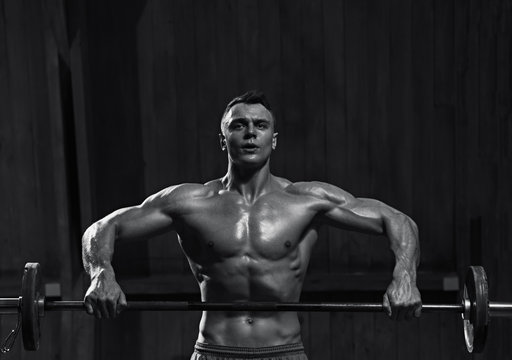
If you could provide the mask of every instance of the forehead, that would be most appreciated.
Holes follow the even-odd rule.
[[[231,121],[235,119],[243,118],[256,119],[265,119],[269,121],[273,120],[271,113],[261,104],[250,104],[240,103],[233,106],[226,114],[222,122],[227,122]]]

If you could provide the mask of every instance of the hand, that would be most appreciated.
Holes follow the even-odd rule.
[[[397,278],[395,278],[388,287],[383,299],[383,305],[387,313],[392,319],[399,320],[405,319],[408,320],[413,317],[420,317],[422,304],[420,293],[415,283],[411,281],[408,275]]]
[[[85,295],[84,302],[87,313],[91,315],[95,315],[97,319],[106,318],[115,318],[127,305],[126,298],[119,285],[115,280],[115,275],[102,272],[100,274],[92,278],[91,283]]]

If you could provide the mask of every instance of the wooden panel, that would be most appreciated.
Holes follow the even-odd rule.
[[[396,81],[391,72],[392,68],[391,64],[397,62],[392,56],[394,42],[391,23],[397,22],[394,17],[395,11],[391,10],[385,2],[369,0],[366,7],[368,32],[367,55],[369,60],[368,73],[368,100],[369,144],[368,148],[369,166],[367,175],[369,186],[367,193],[359,195],[363,197],[372,197],[387,203],[392,206],[397,206],[402,197],[397,195],[400,185],[397,181],[407,170],[407,164],[402,161],[394,161],[397,155],[393,151],[394,128],[393,124],[400,121],[401,116],[395,117],[390,115],[391,85]],[[389,241],[385,238],[381,237],[369,241],[367,252],[373,268],[392,269],[394,262],[394,255],[390,250]],[[406,214],[408,209],[402,209]],[[399,170],[395,164],[399,164]]]
[[[179,174],[176,167],[180,152],[179,146],[174,139],[179,137],[177,129],[175,68],[169,64],[174,63],[175,47],[173,27],[174,21],[173,13],[170,8],[171,2],[148,2],[143,12],[137,28],[138,68],[140,88],[139,95],[141,110],[141,119],[143,139],[143,147],[145,182],[145,196],[156,192],[166,187],[180,182]],[[153,239],[148,245],[148,252],[151,274],[170,273],[181,273],[186,264],[175,234],[166,234]]]
[[[238,54],[237,59],[237,85],[240,93],[250,89],[256,89],[260,87],[259,74],[259,64],[258,60],[259,46],[258,39],[259,35],[258,16],[258,1],[246,0],[240,0],[236,2],[235,18],[236,20],[236,42],[234,45]]]
[[[194,35],[195,31],[195,23],[193,9],[188,1],[175,1],[171,9],[174,17],[174,27],[175,45],[179,52],[179,56],[175,56],[176,66],[175,73],[176,87],[181,90],[176,94],[176,104],[177,108],[176,117],[176,133],[180,135],[181,141],[176,138],[180,155],[174,167],[176,168],[178,177],[177,178],[178,183],[185,182],[196,182],[197,174],[197,167],[199,160],[199,153],[191,149],[198,149],[199,143],[198,144],[197,93],[197,73],[195,69],[197,58]]]
[[[276,118],[277,122],[276,132],[281,133],[282,113],[282,96],[283,88],[281,62],[281,39],[279,9],[279,0],[260,0],[258,8],[259,15],[258,20],[259,35],[258,38],[259,80],[259,87],[266,95],[272,107],[273,114]],[[285,156],[286,152],[281,151],[282,144],[279,135],[278,137],[277,150],[273,152],[271,164],[271,170],[276,171],[276,175],[282,175],[282,169],[287,160]],[[283,134],[285,138],[287,134]]]
[[[215,2],[207,1],[197,1],[194,10],[196,22],[195,44],[197,56],[196,64],[197,80],[197,102],[198,125],[197,124],[199,160],[195,165],[198,176],[197,182],[206,182],[224,175],[225,171],[225,153],[221,151],[218,137],[221,114],[218,96],[218,79],[216,51],[217,45],[217,25],[212,15],[215,10]]]
[[[324,14],[324,71],[325,103],[325,181],[342,188],[348,187],[347,163],[345,146],[348,137],[346,129],[347,125],[345,94],[345,76],[344,21],[345,12],[343,2],[330,0],[323,3]],[[329,271],[337,272],[345,270],[350,256],[349,245],[351,239],[347,238],[342,231],[330,228],[326,230],[329,242]]]
[[[321,180],[331,182],[359,196],[374,196],[412,215],[421,229],[423,270],[462,271],[472,257],[488,267],[492,297],[510,299],[511,214],[512,190],[510,103],[511,1],[407,0],[323,1],[139,1],[127,5],[115,0],[69,5],[70,15],[71,70],[79,156],[82,225],[120,206],[135,204],[154,191],[173,183],[206,181],[225,172],[225,155],[217,150],[218,120],[227,101],[249,88],[262,87],[279,113],[280,140],[272,170],[292,180]],[[62,46],[62,24],[52,29],[58,35],[49,39],[40,16],[41,4],[3,0],[0,9],[0,181],[2,243],[4,250],[0,264],[3,278],[17,271],[28,258],[41,259],[49,279],[60,279],[60,267],[52,247],[57,234],[54,178],[62,170],[53,159],[62,160],[52,149],[58,142],[57,128],[48,127],[57,102],[54,63],[46,63],[51,46]],[[419,322],[396,324],[379,315],[304,314],[302,335],[311,358],[466,358],[458,320],[449,316],[427,316]],[[115,322],[96,325],[98,342],[95,358],[162,357],[187,358],[197,332],[198,314],[133,314]],[[310,276],[344,282],[338,286],[347,290],[351,283],[336,273],[354,270],[388,271],[392,260],[385,240],[334,231],[325,232],[313,256]],[[135,267],[134,274],[173,274],[196,288],[173,234],[115,253],[120,263],[133,256],[150,260]],[[13,358],[55,358],[59,353],[58,339],[71,325],[78,348],[92,348],[90,325],[95,322],[84,315],[72,315],[72,325],[58,317],[46,317],[44,344],[39,354],[23,354],[18,344]],[[503,359],[510,355],[510,323],[493,320],[488,349],[480,358]],[[472,218],[474,222],[473,255],[469,247]],[[84,290],[76,283],[72,295],[80,297]],[[5,280],[1,287],[15,289],[13,280]],[[11,325],[3,319],[2,334]]]
[[[344,16],[345,24],[345,76],[346,130],[347,134],[345,140],[344,148],[346,156],[346,170],[347,177],[346,190],[358,197],[364,197],[369,191],[369,158],[368,153],[370,147],[368,109],[368,74],[367,69],[369,61],[367,51],[368,38],[367,17],[367,1],[349,2],[345,3],[345,12]],[[349,242],[347,251],[350,255],[348,261],[348,268],[352,270],[368,268],[372,260],[366,253],[371,248],[373,239],[359,234],[346,232],[345,236]]]
[[[326,155],[325,136],[326,129],[324,93],[324,65],[323,12],[323,4],[317,1],[305,0],[302,5],[302,34],[303,73],[302,80],[304,85],[303,94],[304,98],[302,110],[303,118],[300,128],[304,130],[303,137],[298,141],[307,149],[312,149],[305,153],[301,163],[304,168],[304,181],[325,180],[326,176],[326,165],[324,160]],[[328,233],[325,229],[321,229],[319,235],[320,241],[318,241],[310,259],[310,271],[329,271],[329,250]]]
[[[279,127],[280,131],[279,144],[279,154],[287,159],[282,169],[279,169],[279,174],[290,179],[292,181],[299,181],[304,179],[304,171],[303,162],[305,155],[305,149],[300,142],[303,138],[303,132],[301,125],[302,114],[300,106],[303,102],[302,72],[303,58],[300,33],[298,31],[302,25],[301,7],[296,5],[296,1],[284,1],[280,3],[279,13],[280,17],[281,47],[281,65],[283,92],[281,100],[282,104],[282,115]]]

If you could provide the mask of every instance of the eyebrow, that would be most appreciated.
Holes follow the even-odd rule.
[[[231,122],[243,121],[247,121],[251,119],[251,118],[238,117],[230,120],[232,121]],[[264,122],[269,123],[271,122],[267,119],[263,118],[256,118],[251,120],[258,122]]]

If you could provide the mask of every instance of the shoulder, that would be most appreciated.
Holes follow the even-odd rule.
[[[205,184],[193,183],[186,183],[177,185],[173,185],[163,189],[160,191],[148,197],[144,202],[145,203],[159,204],[164,205],[170,203],[176,203],[192,199],[212,196],[216,193],[218,186],[214,181]]]
[[[314,197],[319,199],[326,200],[333,202],[339,205],[344,204],[355,199],[352,195],[346,191],[338,187],[328,183],[317,181],[311,181],[309,182],[300,182],[292,183],[286,187],[286,191],[292,194],[302,195]]]

